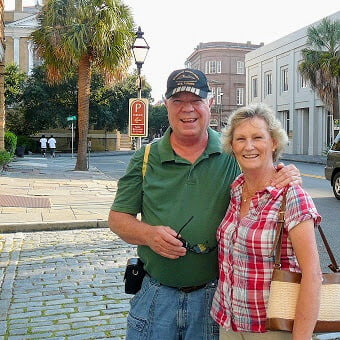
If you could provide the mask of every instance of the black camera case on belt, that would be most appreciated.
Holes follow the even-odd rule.
[[[127,265],[124,276],[125,288],[125,293],[128,294],[135,294],[140,290],[145,273],[143,266],[144,266],[143,262],[138,258],[132,258],[128,259]]]

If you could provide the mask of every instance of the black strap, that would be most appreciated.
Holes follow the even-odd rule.
[[[320,225],[319,224],[318,229],[320,234],[331,262],[332,263],[327,266],[334,272],[340,272],[340,268],[336,261],[336,260],[331,249],[324,233]]]

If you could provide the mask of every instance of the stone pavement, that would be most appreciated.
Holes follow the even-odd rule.
[[[76,159],[69,155],[51,159],[34,155],[20,158],[10,164],[7,170],[0,173],[0,194],[1,198],[15,197],[16,207],[0,207],[0,249],[0,339],[104,339],[124,339],[127,315],[131,296],[124,293],[123,276],[127,259],[136,255],[136,248],[122,241],[107,228],[107,219],[110,206],[114,198],[117,183],[93,167],[87,172],[73,171]],[[26,207],[28,202],[27,198],[34,200],[39,207],[42,198],[48,200],[50,207],[46,208],[34,207]]]
[[[26,156],[10,163],[7,171],[0,172],[0,198],[4,199],[15,198],[18,206],[0,206],[0,232],[44,230],[49,229],[53,230],[80,227],[106,227],[109,210],[114,198],[117,183],[93,167],[88,171],[73,171],[77,159],[69,157],[43,158],[39,156]],[[51,207],[41,207],[40,203],[47,201]],[[30,207],[31,202],[35,203],[35,207]]]
[[[129,308],[129,300],[131,296],[124,293],[123,285],[123,275],[127,258],[135,256],[135,248],[123,242],[106,227],[96,229],[83,229],[56,231],[22,232],[4,234],[0,235],[0,339],[11,340],[34,339],[66,339],[71,340],[82,339],[125,339],[126,318]]]

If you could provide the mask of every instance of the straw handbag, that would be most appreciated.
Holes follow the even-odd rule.
[[[296,304],[300,287],[301,273],[292,272],[280,269],[282,240],[286,200],[285,195],[279,213],[279,220],[277,226],[277,232],[272,252],[275,250],[275,261],[271,284],[267,310],[266,329],[273,330],[292,331],[295,315]],[[318,229],[331,261],[329,267],[334,273],[323,274],[323,279],[321,291],[321,297],[319,315],[314,331],[317,333],[340,331],[340,269],[335,259],[324,234],[319,225]]]

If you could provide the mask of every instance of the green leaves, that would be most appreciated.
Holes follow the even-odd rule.
[[[45,61],[48,68],[49,79],[51,82],[60,81],[64,72],[68,71],[73,67],[77,67],[82,57],[88,55],[93,65],[102,66],[103,75],[109,78],[116,74],[117,69],[125,71],[129,65],[131,54],[131,46],[135,38],[133,18],[128,7],[118,0],[106,0],[103,4],[103,0],[50,0],[39,15],[40,28],[31,34],[39,54]]]

